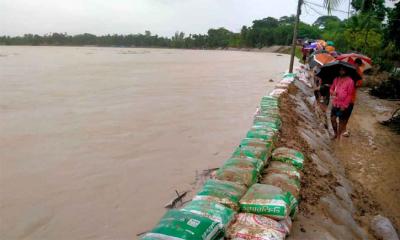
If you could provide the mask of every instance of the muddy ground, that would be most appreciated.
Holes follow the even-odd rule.
[[[338,157],[345,167],[347,175],[353,182],[363,185],[370,193],[368,197],[371,198],[378,203],[383,214],[389,218],[398,229],[400,229],[400,170],[400,136],[393,131],[378,122],[389,118],[394,110],[400,107],[400,102],[382,100],[372,97],[367,93],[367,89],[361,89],[358,94],[356,105],[352,116],[349,123],[349,129],[352,137],[342,139],[342,141],[334,143],[334,149]]]
[[[380,214],[387,216],[394,222],[398,224],[398,185],[398,177],[396,171],[399,164],[395,162],[399,155],[396,141],[400,137],[389,134],[390,139],[385,134],[386,146],[375,143],[373,147],[368,147],[372,134],[362,134],[365,130],[364,124],[358,124],[360,118],[372,119],[361,114],[372,113],[361,107],[355,106],[360,109],[355,111],[354,119],[350,124],[353,133],[350,139],[345,139],[340,143],[333,143],[327,130],[324,125],[320,114],[316,114],[312,99],[313,94],[307,86],[300,82],[296,82],[289,90],[288,94],[283,96],[281,100],[281,112],[283,123],[279,145],[291,147],[303,151],[306,157],[305,169],[302,178],[300,212],[294,224],[293,230],[289,239],[377,239],[370,227],[370,221],[375,215]],[[362,150],[366,148],[376,151],[376,156],[386,156],[380,160],[371,158],[370,152]],[[382,130],[374,133],[375,138],[382,138]],[[360,97],[359,104],[364,101],[363,92]],[[352,160],[357,153],[360,161]],[[389,170],[391,165],[397,166]],[[378,140],[383,144],[384,140]],[[351,151],[355,148],[359,151]],[[373,168],[375,173],[371,174]],[[389,194],[384,193],[391,190]]]

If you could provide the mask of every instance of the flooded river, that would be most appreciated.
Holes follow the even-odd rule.
[[[0,238],[5,240],[24,239],[44,240],[63,239],[135,239],[136,234],[150,229],[164,213],[164,205],[175,196],[174,190],[182,191],[192,189],[198,171],[219,166],[228,158],[249,127],[252,120],[252,115],[260,98],[272,84],[268,80],[277,78],[287,67],[290,57],[267,53],[216,51],[76,47],[0,47]]]

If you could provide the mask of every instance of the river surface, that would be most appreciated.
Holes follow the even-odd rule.
[[[250,126],[255,109],[260,99],[273,84],[269,79],[277,80],[281,73],[287,69],[289,57],[268,53],[226,51],[76,47],[0,47],[0,240],[29,239],[39,240],[120,239],[136,239],[136,234],[150,229],[164,213],[164,207],[175,195],[175,191],[192,190],[198,172],[220,166],[230,155]]]

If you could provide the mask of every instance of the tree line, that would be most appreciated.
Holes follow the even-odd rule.
[[[294,16],[285,16],[278,19],[270,17],[263,19],[254,21],[251,27],[243,26],[241,33],[235,33],[224,28],[209,29],[207,34],[191,34],[187,35],[182,32],[176,32],[175,35],[169,38],[151,34],[150,30],[144,33],[123,35],[118,34],[97,36],[89,33],[74,35],[69,35],[66,33],[53,33],[44,35],[28,34],[21,36],[12,37],[8,36],[0,36],[0,45],[51,45],[60,46],[64,45],[69,46],[95,45],[100,46],[143,47],[159,47],[182,48],[217,48],[238,47],[259,48],[274,45],[290,45],[293,32]],[[303,37],[316,38],[320,36],[320,31],[314,26],[305,23],[301,23],[300,28]]]
[[[6,36],[0,36],[0,45],[51,45],[80,46],[85,45],[131,47],[193,48],[198,49],[235,48],[260,48],[275,45],[290,45],[292,40],[295,16],[284,16],[278,19],[270,17],[253,21],[252,26],[243,26],[240,32],[236,33],[224,28],[209,29],[207,34],[187,34],[177,31],[173,37],[165,37],[154,35],[149,31],[141,34],[118,35],[120,34],[98,36],[88,33],[72,35],[65,33],[55,33],[43,35],[29,34],[14,37]],[[334,16],[321,16],[312,25],[300,21],[298,37],[304,39],[322,39],[334,41],[337,49],[342,52],[351,51],[357,51],[368,55],[378,62],[389,67],[400,58],[400,2],[392,9],[385,8],[384,0],[352,0],[352,8],[356,11],[351,17],[342,21]]]

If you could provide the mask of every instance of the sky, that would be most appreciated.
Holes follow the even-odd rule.
[[[182,31],[186,33],[206,33],[209,28],[223,27],[238,33],[243,25],[249,26],[256,19],[261,19],[269,16],[277,18],[296,13],[297,0],[0,0],[0,35],[22,35],[26,33],[41,34],[56,32],[65,32],[69,34],[90,33],[98,35],[107,34],[119,34],[142,33],[146,30],[150,30],[152,34],[157,34],[163,36],[171,36],[177,31]],[[319,7],[311,5],[303,8],[301,20],[308,23],[312,23],[321,15],[325,15],[327,11]],[[337,8],[347,12],[348,0],[344,0],[343,4]],[[342,19],[348,14],[341,12],[332,12]],[[320,4],[323,0],[306,0]]]

